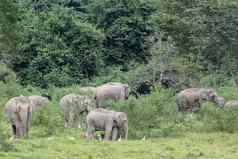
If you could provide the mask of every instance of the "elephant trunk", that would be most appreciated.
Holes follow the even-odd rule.
[[[219,107],[224,107],[225,103],[225,99],[223,97],[217,96],[214,101]]]
[[[127,140],[128,134],[128,124],[127,120],[124,124],[122,129],[123,131],[122,137]]]

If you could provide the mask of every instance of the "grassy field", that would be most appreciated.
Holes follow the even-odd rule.
[[[204,104],[200,112],[195,114],[189,114],[177,112],[173,91],[161,89],[149,95],[140,97],[139,99],[131,98],[124,102],[112,103],[110,108],[127,112],[129,120],[129,141],[106,142],[94,140],[90,141],[83,138],[82,131],[78,129],[65,129],[63,115],[59,108],[58,103],[61,96],[73,91],[73,88],[48,90],[53,96],[53,100],[47,105],[33,115],[33,121],[30,130],[29,138],[12,141],[13,148],[6,152],[0,148],[0,159],[238,159],[238,110],[233,110],[221,109],[210,103]],[[2,88],[6,93],[0,94],[0,112],[3,112],[4,105],[9,98],[13,96],[18,95],[25,90],[15,86],[11,88],[10,85]],[[10,138],[10,125],[2,113],[0,116],[0,145],[1,143],[1,133],[6,139]],[[238,99],[237,92],[231,87],[220,88],[219,93],[227,99]],[[32,94],[40,94],[36,89],[33,93],[26,91],[25,95]],[[146,140],[141,140],[142,136],[146,136]]]
[[[67,130],[69,131],[60,135],[50,137],[32,138],[15,141],[15,150],[8,152],[0,152],[0,158],[3,159],[71,159],[141,159],[238,159],[238,134],[216,133],[190,133],[182,137],[149,139],[143,140],[134,140],[111,142],[95,141],[87,141],[86,139],[82,139],[81,134],[73,130]]]

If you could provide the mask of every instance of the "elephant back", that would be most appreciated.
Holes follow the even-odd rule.
[[[33,96],[28,96],[29,101],[30,99],[32,109],[33,111],[37,111],[40,107],[48,103],[49,101],[50,100],[46,97],[41,96],[37,95],[31,95]]]
[[[227,108],[238,108],[238,101],[234,100],[231,100],[226,102],[224,107]]]
[[[122,95],[124,94],[125,90],[124,85],[114,84],[107,84],[103,85],[97,88],[96,95],[98,97],[111,98],[115,98],[119,97],[118,98]]]
[[[60,102],[59,103],[60,106],[62,110],[70,109],[74,107],[76,110],[76,108],[81,110],[79,111],[84,111],[86,109],[93,109],[94,105],[95,105],[93,99],[89,98],[91,97],[85,96],[74,94],[68,94],[61,98]]]

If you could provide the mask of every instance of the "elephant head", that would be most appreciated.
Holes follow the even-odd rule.
[[[123,86],[125,90],[125,99],[128,99],[129,98],[129,94],[130,90],[129,89],[129,85],[125,84],[123,84]]]
[[[215,104],[216,102],[218,106],[223,107],[224,107],[225,103],[225,101],[224,97],[218,96],[215,98]]]
[[[201,99],[203,100],[212,102],[217,104],[218,106],[223,107],[225,103],[225,99],[222,97],[218,96],[215,90],[210,88],[206,89],[205,90],[204,88],[200,90]]]
[[[128,119],[126,113],[122,112],[115,112],[114,117],[113,115],[113,120],[114,122],[116,127],[118,127],[119,131],[119,136],[120,134],[123,138],[127,139],[128,133]]]

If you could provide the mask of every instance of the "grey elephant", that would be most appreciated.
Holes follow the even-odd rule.
[[[62,97],[59,103],[59,105],[64,114],[65,123],[65,127],[68,128],[82,128],[86,121],[85,120],[85,119],[88,112],[96,108],[95,101],[95,100],[89,97],[84,95],[82,95],[72,94],[74,93],[66,95],[63,97]]]
[[[11,123],[12,131],[12,137],[15,138],[19,138],[28,136],[28,133],[32,118],[32,113],[36,111],[38,107],[45,104],[50,101],[45,97],[39,96],[21,96],[17,97],[14,97],[9,100],[5,105],[4,111],[6,116],[10,122]]]
[[[224,108],[238,108],[238,101],[236,100],[230,100],[226,102],[224,106]]]
[[[33,95],[32,96],[28,96],[28,97],[32,103],[31,106],[32,107],[32,111],[34,112],[38,110],[43,106],[48,103],[51,99],[51,97],[47,96]]]
[[[122,112],[119,112],[108,110],[101,108],[97,108],[89,113],[87,116],[87,130],[86,137],[89,139],[91,139],[95,137],[95,132],[98,131],[105,131],[104,141],[105,140],[116,140],[120,137],[119,136],[125,139],[127,139],[128,133],[128,119],[126,113]]]
[[[104,106],[105,101],[110,100],[118,101],[119,100],[124,100],[128,99],[129,95],[129,86],[128,84],[124,84],[117,82],[109,82],[111,83],[107,83],[101,86],[97,87],[95,99],[96,99],[96,103],[97,107],[102,107],[103,104]]]
[[[177,94],[176,101],[178,108],[179,111],[188,112],[196,112],[200,109],[201,105],[204,101],[209,101],[214,103],[221,107],[223,107],[225,103],[225,101],[223,97],[218,96],[215,90],[210,88],[188,88],[190,89],[186,89]]]

